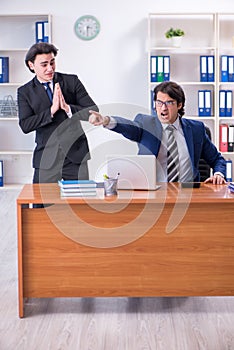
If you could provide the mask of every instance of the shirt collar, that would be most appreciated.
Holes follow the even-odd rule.
[[[178,130],[180,127],[180,120],[179,115],[173,124],[172,123],[171,125],[173,125],[176,130]],[[164,131],[165,131],[168,125],[170,125],[171,124],[164,123],[161,123],[162,126]]]

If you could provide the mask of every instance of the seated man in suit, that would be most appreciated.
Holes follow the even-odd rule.
[[[90,158],[88,142],[80,122],[82,120],[88,120],[89,116],[89,108],[93,108],[97,112],[97,107],[76,75],[60,73],[55,71],[56,68],[55,59],[58,50],[54,45],[42,42],[33,45],[26,54],[25,62],[30,71],[35,74],[34,78],[23,86],[18,89],[19,125],[24,133],[36,132],[35,139],[36,145],[33,156],[33,162],[34,172],[33,183],[56,182],[62,178],[66,180],[88,179],[89,177],[87,162]]]
[[[207,135],[205,129],[203,122],[182,118],[184,114],[185,97],[183,89],[174,82],[163,82],[155,87],[154,92],[154,99],[156,108],[157,116],[153,116],[138,114],[133,121],[120,117],[104,116],[97,112],[90,110],[91,114],[89,120],[92,125],[101,125],[121,134],[127,138],[138,143],[139,154],[154,154],[157,159],[157,181],[161,182],[172,181],[187,182],[196,181],[200,181],[199,166],[199,161],[201,157],[208,163],[213,170],[213,175],[204,181],[216,184],[224,184],[226,172],[226,161],[218,151]],[[173,149],[168,152],[173,144]],[[170,164],[167,163],[170,158]]]

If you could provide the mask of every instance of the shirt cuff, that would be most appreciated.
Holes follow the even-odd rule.
[[[110,130],[115,128],[117,124],[116,120],[112,117],[110,115],[109,120],[110,118],[109,123],[109,124],[105,126],[104,127],[108,129],[110,129]]]
[[[215,172],[214,175],[219,175],[224,178],[225,176],[220,172]]]
[[[72,116],[71,107],[69,105],[69,111],[67,113],[68,118],[71,118]]]

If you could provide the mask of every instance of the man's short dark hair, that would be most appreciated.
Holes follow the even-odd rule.
[[[34,73],[34,69],[33,71],[29,66],[29,61],[33,63],[34,63],[36,56],[42,54],[46,54],[53,53],[55,57],[57,54],[58,50],[53,44],[42,42],[32,45],[31,47],[28,51],[25,58],[25,63],[29,70]]]
[[[172,99],[177,101],[177,105],[180,103],[182,103],[182,107],[178,110],[178,112],[181,117],[185,114],[184,110],[185,100],[185,95],[183,90],[181,86],[180,86],[176,83],[171,81],[167,81],[161,83],[154,88],[154,101],[156,101],[158,92],[161,92],[169,95]]]

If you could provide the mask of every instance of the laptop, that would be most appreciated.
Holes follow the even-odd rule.
[[[160,187],[156,183],[156,157],[152,155],[109,155],[106,157],[107,161],[107,173],[109,177],[114,177],[118,176],[118,189],[143,190],[156,190]]]

